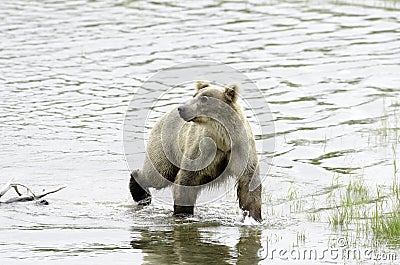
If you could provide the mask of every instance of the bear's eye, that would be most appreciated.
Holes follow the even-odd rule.
[[[204,96],[200,97],[201,104],[202,103],[206,103],[208,101],[208,97],[207,96]]]

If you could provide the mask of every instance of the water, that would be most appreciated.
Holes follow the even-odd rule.
[[[69,188],[47,197],[51,205],[43,206],[32,203],[1,205],[0,230],[0,264],[133,264],[177,264],[181,263],[210,264],[255,264],[261,246],[285,247],[294,246],[323,249],[345,234],[349,241],[356,242],[351,229],[343,232],[332,229],[328,222],[330,213],[325,211],[329,191],[335,177],[344,185],[352,178],[361,176],[373,191],[377,186],[387,190],[397,175],[395,164],[399,165],[400,89],[400,34],[399,3],[395,1],[266,1],[262,3],[250,1],[163,1],[19,1],[0,2],[0,113],[1,163],[0,184],[4,183],[11,177],[39,192],[65,185]],[[122,141],[122,129],[125,113],[137,87],[157,71],[175,64],[194,60],[213,60],[225,63],[239,70],[255,81],[266,97],[273,115],[276,134],[273,164],[264,188],[263,207],[265,221],[260,225],[242,220],[232,192],[220,201],[198,207],[195,217],[183,220],[173,219],[171,206],[156,202],[145,210],[133,204],[127,189],[129,173],[125,160]],[[281,260],[276,258],[260,262],[280,264]],[[341,264],[341,260],[329,261]]]

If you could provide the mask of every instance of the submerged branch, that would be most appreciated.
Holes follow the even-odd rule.
[[[14,183],[13,182],[13,178],[11,178],[7,183],[0,188],[0,197],[1,197],[5,194],[12,188],[13,188],[18,195],[18,197],[15,197],[11,198],[4,202],[5,203],[23,202],[30,201],[40,200],[42,198],[48,195],[59,191],[67,187],[63,186],[54,190],[37,195],[28,187],[22,184]],[[18,189],[18,187],[22,187],[26,189],[27,191],[27,195],[22,195]],[[44,203],[47,204],[47,202]]]
[[[61,186],[63,187],[60,187],[52,191],[47,192],[40,195],[35,196],[35,199],[41,199],[43,197],[48,195],[59,191],[67,187],[65,186]]]
[[[11,184],[11,187],[14,188],[14,189],[19,196],[21,196],[23,195],[19,192],[18,187],[19,186],[23,187],[24,188],[27,190],[27,193],[31,193],[33,197],[34,195],[35,197],[35,195],[31,189],[26,186],[22,184],[20,184],[14,183],[16,184]]]
[[[0,188],[0,197],[1,197],[13,186],[11,186],[14,179],[15,178],[10,178],[10,179],[5,185]]]

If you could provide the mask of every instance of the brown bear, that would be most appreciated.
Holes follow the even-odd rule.
[[[129,188],[133,199],[141,205],[147,205],[151,203],[151,196],[149,188],[161,189],[173,184],[174,216],[192,215],[197,196],[202,188],[217,184],[231,176],[236,178],[238,199],[240,208],[256,220],[261,222],[261,183],[259,175],[258,160],[253,133],[249,124],[238,102],[238,89],[236,85],[222,87],[205,82],[198,82],[195,94],[191,100],[167,113],[155,124],[151,132],[147,143],[145,160],[142,170],[134,170],[131,175]]]

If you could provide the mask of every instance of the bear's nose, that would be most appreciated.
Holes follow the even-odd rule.
[[[185,109],[184,108],[183,106],[179,106],[178,109],[179,112],[181,112]]]

